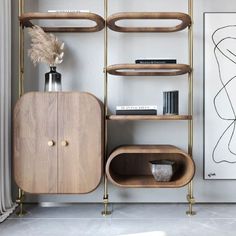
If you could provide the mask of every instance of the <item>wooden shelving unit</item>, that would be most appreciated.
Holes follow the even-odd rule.
[[[133,188],[177,188],[182,187],[186,185],[191,181],[193,177],[195,172],[195,168],[194,163],[191,157],[183,151],[175,146],[167,145],[158,145],[154,146],[142,145],[138,145],[134,146],[124,146],[120,147],[113,151],[109,157],[106,167],[106,172],[110,181],[115,185],[120,187]],[[167,159],[175,162],[177,170],[174,175],[170,182],[157,182],[153,177],[149,165],[149,161],[158,160],[163,160]]]
[[[105,4],[105,17],[106,25],[104,33],[105,43],[104,41],[105,53],[104,69],[105,91],[105,112],[106,121],[105,125],[106,129],[106,173],[104,193],[104,200],[105,206],[103,214],[109,213],[107,208],[108,200],[108,194],[107,179],[116,186],[126,188],[178,188],[183,187],[188,184],[188,190],[187,199],[189,204],[188,215],[194,215],[193,207],[194,201],[192,180],[195,173],[195,165],[192,158],[193,136],[193,32],[192,27],[193,5],[193,0],[188,0],[189,9],[188,14],[177,12],[121,12],[108,16],[108,0],[104,0]],[[108,113],[108,79],[113,79],[114,77],[110,78],[109,75],[128,78],[142,76],[151,76],[155,77],[162,76],[176,76],[187,75],[188,79],[188,114],[184,115],[114,115]],[[127,64],[127,63],[111,65],[108,64],[108,28],[113,31],[121,33],[172,33],[188,29],[188,38],[189,64]],[[108,122],[113,121],[188,121],[188,144],[186,152],[174,146],[168,145],[155,145],[151,146],[145,145],[123,146],[116,148],[109,156],[107,152],[108,148],[107,136]],[[177,167],[177,171],[169,182],[157,182],[152,175],[149,164],[153,160],[169,160],[174,161]],[[179,21],[180,23],[173,23],[173,26],[127,26],[130,20],[156,20],[158,25],[158,21]],[[126,25],[119,25],[119,21],[125,21]]]
[[[101,213],[106,216],[110,214],[108,207],[109,200],[108,191],[108,179],[117,186],[134,188],[138,187],[149,188],[177,188],[182,187],[188,184],[188,193],[187,197],[189,205],[189,211],[187,212],[190,216],[194,214],[192,207],[194,203],[193,188],[192,179],[194,175],[195,169],[194,163],[192,159],[193,133],[193,75],[192,71],[193,65],[193,32],[192,27],[193,5],[193,0],[188,0],[189,9],[188,14],[176,12],[122,12],[108,16],[108,0],[104,0],[104,18],[94,13],[58,13],[24,12],[24,0],[19,0],[19,18],[20,22],[19,29],[19,98],[24,94],[24,28],[33,26],[35,20],[41,22],[41,20],[57,21],[58,20],[68,21],[69,25],[71,20],[78,20],[78,26],[57,26],[49,27],[40,25],[46,32],[69,33],[79,32],[84,33],[97,32],[104,29],[104,104],[105,111],[104,122],[105,135],[104,140],[105,161],[106,165],[104,167],[104,211]],[[188,75],[189,90],[188,105],[188,114],[175,116],[120,116],[108,114],[108,74],[118,76],[173,76]],[[183,64],[152,65],[126,64],[108,65],[108,28],[114,31],[124,33],[171,33],[188,29],[189,49],[189,65]],[[108,156],[108,141],[107,134],[109,121],[137,121],[139,120],[152,121],[188,121],[188,151],[187,153],[174,146],[166,145],[161,145],[148,146],[144,145],[128,146],[119,147]],[[166,159],[174,160],[179,168],[171,181],[164,183],[156,182],[151,174],[148,165],[149,160]],[[118,21],[125,20],[151,20],[177,20],[181,22],[170,26],[140,27],[120,26]],[[20,209],[19,216],[24,213],[22,205],[24,200],[24,192],[19,188],[19,196],[17,201],[20,205]],[[79,21],[87,20],[95,22],[95,26],[80,26]]]
[[[90,32],[97,32],[103,29],[105,25],[105,23],[104,19],[100,16],[96,14],[92,13],[84,13],[80,12],[76,13],[51,13],[31,12],[27,12],[29,13],[24,13],[18,17],[23,27],[31,27],[35,24],[31,22],[34,20],[66,20],[79,20],[77,21],[85,20],[89,20],[96,23],[96,25],[95,26],[87,27],[45,27],[41,26],[44,30],[46,32],[68,32],[66,33],[83,32],[87,33]]]

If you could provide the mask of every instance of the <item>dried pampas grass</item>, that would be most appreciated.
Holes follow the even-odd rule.
[[[64,51],[64,43],[60,42],[56,36],[52,34],[48,34],[44,32],[44,31],[41,27],[37,26],[34,26],[28,30],[29,34],[31,37],[31,49],[28,50],[28,54],[32,61],[35,66],[38,63],[45,63],[49,65],[50,66],[54,66],[58,64],[62,63],[64,54],[63,49]]]

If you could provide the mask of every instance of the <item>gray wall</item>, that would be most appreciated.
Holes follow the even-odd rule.
[[[203,12],[221,11],[226,12],[236,8],[236,2],[232,0],[223,1],[219,0],[196,0],[194,7],[194,122],[194,157],[197,169],[196,176],[194,180],[195,188],[195,196],[198,202],[235,202],[236,194],[233,185],[236,181],[203,181]],[[59,34],[60,39],[65,41],[66,45],[65,62],[58,68],[63,76],[63,90],[71,90],[88,91],[103,99],[103,32],[92,34]],[[142,57],[165,58],[176,58],[181,63],[187,63],[187,32],[182,32],[171,34],[121,34],[109,31],[109,64],[132,62],[137,58]],[[166,90],[180,89],[180,113],[187,113],[187,81],[186,77],[166,78],[126,78],[109,77],[109,110],[114,111],[116,105],[157,104],[160,113],[162,109],[162,92]],[[122,122],[120,123],[110,123],[109,130],[109,150],[121,144],[163,144],[170,143],[178,146],[186,150],[187,144],[187,122]],[[186,202],[186,188],[178,189],[122,189],[110,185],[109,192],[111,202]],[[138,0],[114,1],[110,0],[110,14],[119,11],[187,11],[187,0],[150,0],[146,1]],[[45,11],[49,9],[88,9],[103,16],[103,0],[80,1],[74,0],[67,1],[27,0],[26,10]],[[59,196],[28,196],[28,201],[93,202],[101,202],[103,195],[103,186],[101,185],[96,191],[87,195]],[[44,74],[49,69],[45,66],[34,67],[26,56],[26,79],[25,83],[26,91],[35,90],[42,90],[44,82]],[[14,102],[17,96],[17,0],[13,4],[13,86]],[[30,46],[26,37],[26,49]]]

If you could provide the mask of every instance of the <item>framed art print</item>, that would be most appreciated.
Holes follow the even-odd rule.
[[[204,69],[205,73],[204,78],[204,117],[204,167],[205,165],[204,175],[205,179],[236,179],[236,13],[204,13]]]

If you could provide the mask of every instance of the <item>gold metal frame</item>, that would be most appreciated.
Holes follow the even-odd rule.
[[[20,22],[19,24],[19,66],[18,74],[19,72],[18,87],[18,93],[19,99],[24,93],[24,30]],[[19,188],[18,191],[18,197],[16,201],[19,205],[19,209],[16,213],[17,216],[23,216],[27,214],[27,211],[23,209],[23,204],[25,196],[25,195],[24,191]],[[24,12],[25,4],[24,0],[19,0],[18,4],[19,10],[19,16],[21,16]]]
[[[108,75],[107,71],[108,61],[108,29],[107,25],[108,11],[108,0],[104,0],[104,17],[105,21],[104,38],[104,71],[103,69],[104,75],[104,107],[105,111],[104,120],[105,136],[104,145],[105,160],[104,161],[104,194],[103,198],[104,204],[104,211],[102,211],[102,215],[105,216],[111,215],[111,211],[109,211],[109,204],[108,185],[108,181],[105,168],[106,167],[106,163],[108,156],[108,123],[107,119],[108,113]]]
[[[188,30],[189,58],[189,64],[192,69],[190,73],[188,78],[189,88],[188,103],[189,101],[188,108],[188,112],[192,117],[188,124],[188,153],[192,158],[193,154],[193,22],[193,0],[188,0],[188,13],[192,20],[192,22]],[[193,182],[191,181],[188,186],[188,189],[187,200],[189,204],[189,208],[187,212],[185,213],[190,216],[197,214],[193,210],[193,204],[195,204],[195,199],[193,193]]]

